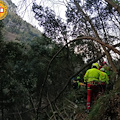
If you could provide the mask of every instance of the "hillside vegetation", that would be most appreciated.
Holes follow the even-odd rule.
[[[67,10],[66,11],[66,20],[64,23],[61,18],[55,15],[54,11],[47,7],[42,6],[33,1],[32,9],[35,14],[35,18],[44,29],[44,34],[43,34],[32,26],[20,18],[15,12],[16,6],[9,0],[5,0],[9,8],[9,12],[6,18],[0,21],[0,120],[119,120],[120,118],[120,38],[120,19],[119,9],[114,9],[115,5],[119,8],[119,0],[113,0],[109,3],[110,0],[85,0],[83,4],[83,0],[71,0],[66,3]],[[98,94],[96,101],[92,101],[91,107],[89,111],[86,111],[87,91],[87,84],[88,80],[84,81],[84,76],[87,70],[91,68],[92,64],[98,62],[98,68],[102,65],[104,60],[110,68],[110,79],[108,84],[104,93]],[[76,79],[78,76],[83,86],[77,86],[75,90],[73,86],[73,79]],[[102,75],[98,69],[98,75]],[[97,76],[97,80],[100,82],[99,76]],[[100,87],[96,81],[97,86],[96,91],[98,86]]]
[[[6,41],[12,41],[16,40],[18,41],[27,42],[31,40],[36,37],[41,37],[42,33],[30,24],[25,21],[19,16],[16,13],[16,6],[10,1],[12,0],[5,0],[6,5],[7,3],[8,9],[8,13],[4,20],[3,21],[5,26],[3,30],[3,33]]]

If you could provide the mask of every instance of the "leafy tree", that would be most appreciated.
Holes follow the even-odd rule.
[[[35,37],[33,40],[28,43],[20,43],[11,42],[7,43],[3,42],[0,49],[1,61],[0,65],[1,69],[0,76],[1,74],[1,97],[0,99],[1,103],[2,119],[23,119],[28,120],[37,119],[48,119],[49,115],[54,117],[56,119],[70,119],[74,116],[73,111],[76,112],[74,108],[75,100],[73,92],[69,87],[71,78],[77,76],[85,67],[84,66],[86,58],[91,58],[95,61],[99,59],[99,55],[103,54],[103,49],[112,65],[112,60],[110,50],[114,51],[116,53],[120,54],[119,50],[115,49],[115,46],[118,46],[119,44],[112,46],[114,43],[114,39],[119,42],[119,33],[111,35],[111,31],[114,26],[115,31],[119,31],[119,14],[113,9],[108,5],[99,0],[94,0],[92,1],[88,0],[84,1],[84,5],[81,0],[71,0],[67,5],[67,9],[66,13],[67,19],[67,23],[64,23],[61,18],[56,16],[54,12],[48,8],[45,8],[34,3],[33,6],[33,10],[35,13],[35,17],[40,23],[44,28],[44,35],[39,38]],[[48,116],[43,114],[44,110],[42,109],[47,107],[48,111],[49,111]],[[65,101],[69,102],[68,106],[72,105],[72,113],[70,108],[66,109],[67,102]],[[55,102],[61,94],[64,96],[59,99],[59,103]],[[77,54],[75,52],[75,48],[78,48],[79,50]],[[115,22],[112,21],[108,22],[112,18],[114,18]],[[72,37],[74,41],[69,41],[70,37]],[[92,62],[91,62],[85,66],[89,66]],[[66,93],[62,94],[64,90]],[[70,100],[64,100],[68,98]],[[80,94],[79,100],[81,96]],[[82,107],[84,108],[84,104]],[[57,104],[59,107],[58,109]],[[37,34],[31,34],[36,35]],[[50,105],[50,107],[47,106]]]
[[[58,40],[57,38],[60,36],[61,37],[65,40],[64,37],[65,39],[64,35],[71,35],[73,38],[77,36],[79,37],[75,38],[79,40],[78,42],[74,41],[74,45],[79,47],[79,51],[80,50],[84,52],[79,52],[85,59],[90,57],[93,59],[94,59],[101,55],[103,53],[103,49],[107,57],[110,64],[115,72],[117,72],[116,67],[113,62],[113,60],[111,54],[111,53],[107,50],[112,48],[108,47],[110,44],[114,44],[114,43],[113,39],[119,37],[119,34],[111,36],[111,31],[113,27],[117,30],[119,31],[119,27],[116,28],[116,27],[119,23],[119,22],[115,24],[113,21],[110,21],[111,18],[115,18],[117,20],[115,17],[116,14],[117,18],[119,16],[116,12],[112,10],[112,13],[111,13],[108,5],[101,1],[97,1],[95,0],[91,2],[92,1],[88,0],[82,3],[82,1],[71,0],[71,1],[67,3],[67,10],[66,14],[67,18],[67,26],[66,23],[60,24],[62,23],[57,17],[53,11],[47,8],[43,8],[43,7],[38,5],[34,3],[33,6],[33,10],[35,14],[35,18],[39,21],[40,25],[43,26],[45,31],[44,31],[47,36],[52,38]],[[63,24],[65,27],[66,25],[65,29],[62,29]],[[109,21],[112,25],[113,26],[110,26]],[[65,34],[64,34],[62,30],[64,30]],[[89,41],[90,39],[95,41]],[[65,37],[68,39],[69,39],[69,37]],[[66,46],[70,49],[71,45],[70,47]],[[95,40],[96,41],[98,42],[96,44]],[[70,55],[70,51],[69,50],[69,55]],[[119,54],[119,50],[117,53]],[[67,40],[66,45],[68,42]],[[117,41],[119,40],[117,39],[116,39]],[[59,30],[60,32],[57,31]],[[85,38],[83,39],[80,38]],[[94,39],[96,38],[97,40]],[[101,44],[102,46],[99,45]]]

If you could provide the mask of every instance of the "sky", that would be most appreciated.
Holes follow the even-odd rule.
[[[70,1],[69,0],[11,0],[17,7],[18,5],[17,13],[26,21],[36,27],[36,28],[42,32],[43,32],[43,28],[38,25],[38,21],[36,19],[35,21],[34,14],[31,9],[32,7],[32,5],[33,1],[34,1],[38,4],[43,5],[41,6],[47,7],[47,6],[51,9],[55,11],[58,16],[60,16],[63,20],[67,19],[65,17],[65,12],[66,8],[65,6],[66,2]]]
[[[38,29],[42,32],[43,32],[43,28],[38,25],[38,21],[36,19],[35,21],[34,14],[31,9],[32,7],[32,5],[33,1],[34,1],[38,4],[45,6],[43,7],[48,7],[53,10],[54,10],[57,16],[60,16],[63,20],[67,19],[65,17],[65,12],[66,8],[65,5],[67,0],[10,0],[17,6],[18,6],[17,8],[17,12],[23,19],[24,20],[36,27]]]

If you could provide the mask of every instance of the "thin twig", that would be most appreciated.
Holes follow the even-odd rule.
[[[47,99],[51,109],[53,114],[54,119],[57,120],[55,114],[55,113],[52,106],[51,102],[50,102],[48,94],[47,95]]]
[[[16,108],[18,112],[18,114],[20,118],[20,120],[23,120],[21,114],[22,113],[20,113],[18,108]]]

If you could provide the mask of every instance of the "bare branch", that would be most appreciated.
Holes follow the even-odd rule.
[[[118,5],[114,2],[112,1],[114,0],[104,0],[111,5],[111,6],[115,8],[115,10],[117,10],[120,15],[120,6]]]

